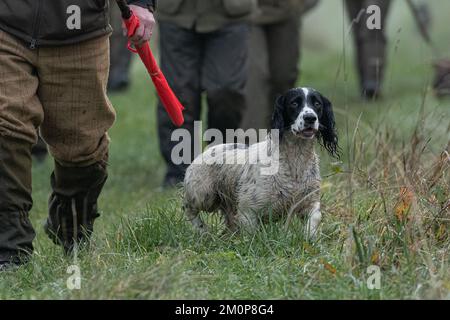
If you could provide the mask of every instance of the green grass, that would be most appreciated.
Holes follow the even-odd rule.
[[[322,201],[324,217],[319,238],[313,243],[306,243],[302,230],[303,221],[295,220],[288,226],[282,221],[265,225],[254,235],[221,236],[219,231],[200,237],[184,219],[181,211],[179,191],[162,192],[159,188],[164,172],[164,165],[158,151],[153,89],[143,69],[136,63],[133,70],[135,82],[127,95],[111,97],[119,115],[112,131],[110,177],[100,200],[102,216],[96,223],[96,231],[90,252],[80,252],[77,263],[81,268],[82,277],[81,290],[67,290],[67,266],[74,263],[47,239],[42,228],[46,213],[46,200],[49,193],[49,176],[52,165],[50,160],[33,168],[34,206],[31,217],[38,234],[35,244],[36,251],[30,264],[15,271],[0,274],[0,298],[79,298],[96,299],[100,298],[279,299],[389,299],[450,298],[450,211],[442,209],[448,199],[450,179],[448,160],[438,161],[449,141],[450,101],[436,101],[428,87],[432,76],[430,52],[421,42],[409,14],[400,2],[395,2],[389,25],[390,31],[389,69],[386,79],[384,99],[376,104],[359,101],[352,61],[351,38],[342,36],[342,14],[339,2],[323,1],[321,7],[305,20],[301,85],[313,86],[329,96],[334,101],[343,152],[342,162],[336,164],[320,149],[323,181]],[[450,5],[432,1],[435,18],[435,34],[442,52],[449,52],[450,40],[446,18]],[[367,266],[373,264],[381,267],[381,290],[367,290]],[[218,216],[210,216],[207,222],[219,230],[222,222]],[[412,194],[412,199],[401,195],[402,188]],[[402,198],[407,204],[401,207]]]

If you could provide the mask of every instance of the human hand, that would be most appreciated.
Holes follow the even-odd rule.
[[[131,38],[130,36],[130,40],[135,46],[139,47],[141,46],[151,39],[151,38],[155,24],[154,14],[146,8],[141,7],[136,5],[130,5],[130,8],[138,19],[140,20],[140,24]]]

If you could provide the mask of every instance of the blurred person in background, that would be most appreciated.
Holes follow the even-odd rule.
[[[433,86],[435,93],[438,98],[450,98],[450,59],[446,58],[437,60],[434,64],[435,72]]]
[[[224,134],[226,129],[235,129],[239,127],[246,104],[245,97],[245,87],[247,76],[249,21],[256,8],[256,0],[165,0],[159,2],[157,18],[159,23],[160,39],[161,68],[171,86],[185,108],[185,123],[182,127],[190,131],[193,146],[194,140],[194,121],[200,120],[202,95],[205,92],[208,107],[207,120],[207,128],[216,128]],[[170,140],[174,127],[160,102],[158,108],[158,123],[160,150],[168,166],[163,185],[170,188],[183,180],[187,164],[175,165],[171,158],[172,148],[180,142]]]
[[[247,109],[243,118],[242,127],[246,129],[253,128],[257,129],[268,128],[276,96],[295,86],[299,73],[301,26],[302,15],[318,4],[318,0],[259,0],[259,10],[254,19],[250,39],[250,51],[249,76],[247,84]]]
[[[48,151],[47,146],[44,140],[39,136],[38,139],[37,143],[33,146],[31,151],[32,155],[38,162],[44,162],[48,154]]]
[[[55,160],[51,181],[52,192],[49,201],[48,217],[44,228],[48,236],[57,244],[63,246],[66,252],[71,252],[76,243],[86,243],[93,231],[94,220],[98,217],[97,201],[107,178],[109,138],[107,132],[114,122],[115,113],[106,95],[106,90],[109,65],[109,26],[108,0],[67,0],[51,1],[1,0],[0,5],[0,257],[0,271],[26,263],[33,251],[33,242],[35,231],[29,219],[29,213],[32,207],[31,150],[38,138],[37,127]],[[155,4],[154,0],[128,0],[133,10],[141,21],[141,26],[132,38],[133,44],[138,45],[150,39],[154,23],[152,11]]]
[[[115,0],[110,0],[110,23],[113,29],[113,32],[110,38],[110,69],[108,83],[108,92],[112,93],[126,90],[130,84],[130,70],[133,53],[127,48],[128,39],[124,34],[122,27],[122,19],[120,10],[115,3]]]
[[[386,22],[391,2],[390,0],[346,0],[345,2],[349,18],[353,23],[352,28],[356,52],[356,62],[362,98],[373,100],[379,98],[381,93],[386,64],[387,37],[386,36]],[[367,8],[373,5],[380,7],[381,29],[368,29],[367,22],[372,13],[367,12]]]

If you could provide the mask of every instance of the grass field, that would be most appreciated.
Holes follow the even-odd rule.
[[[81,290],[69,290],[66,285],[68,266],[75,263],[49,241],[43,231],[52,161],[33,167],[34,206],[31,217],[38,234],[35,244],[36,251],[30,264],[15,271],[0,274],[0,298],[100,299],[104,298],[197,299],[393,299],[450,298],[450,211],[445,209],[450,193],[449,155],[450,127],[450,100],[435,100],[430,89],[432,55],[417,34],[412,18],[402,2],[395,0],[389,26],[389,63],[383,100],[376,103],[363,102],[359,99],[352,60],[352,42],[343,19],[340,1],[322,1],[321,5],[304,23],[304,47],[300,85],[315,87],[334,102],[343,153],[342,163],[335,163],[320,149],[323,181],[323,221],[319,238],[313,243],[306,243],[302,231],[302,221],[293,220],[287,227],[283,221],[267,225],[253,235],[220,236],[214,234],[202,236],[195,234],[181,213],[179,190],[160,191],[165,166],[159,154],[155,123],[154,94],[144,70],[136,63],[133,69],[135,82],[127,95],[111,97],[119,115],[112,131],[110,177],[100,201],[102,216],[96,223],[96,231],[90,252],[81,252],[76,263],[81,269]],[[433,29],[440,54],[450,56],[449,2],[431,1],[435,22]],[[369,290],[366,284],[369,265],[378,265],[381,271],[381,289]],[[220,219],[214,215],[208,222],[220,228]]]

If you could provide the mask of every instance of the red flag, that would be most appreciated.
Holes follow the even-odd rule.
[[[133,52],[138,53],[141,59],[149,73],[155,86],[157,93],[171,120],[175,126],[180,127],[184,122],[183,112],[184,108],[170,87],[164,75],[157,64],[148,42],[146,42],[143,46],[134,48],[133,49],[129,43],[129,49]],[[131,11],[131,17],[123,19],[128,32],[128,37],[132,37],[136,31],[140,24],[139,18]]]

